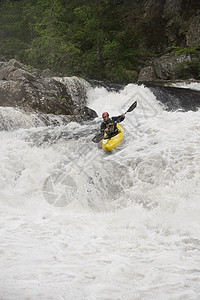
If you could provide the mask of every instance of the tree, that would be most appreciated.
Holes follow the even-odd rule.
[[[29,41],[29,31],[27,27],[25,19],[22,17],[21,12],[25,1],[4,1],[1,3],[0,10],[0,56],[4,58],[9,59],[15,57],[19,59],[23,57],[23,53],[26,48]]]
[[[15,57],[24,63],[29,64],[42,69],[49,68],[53,71],[58,71],[70,75],[78,75],[83,77],[119,81],[127,81],[131,79],[131,71],[138,68],[141,58],[145,54],[141,50],[144,43],[140,32],[129,22],[127,22],[127,17],[129,10],[129,6],[125,0],[87,0],[21,0],[17,1],[5,0],[0,5],[0,41],[2,46],[0,48],[0,55],[8,59]]]

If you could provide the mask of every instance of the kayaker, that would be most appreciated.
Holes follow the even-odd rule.
[[[122,122],[125,118],[125,114],[120,115],[109,118],[109,114],[108,112],[104,112],[102,115],[103,120],[104,120],[101,124],[101,132],[103,135],[105,131],[106,132],[108,136],[108,138],[110,138],[118,133],[117,124],[118,123]]]

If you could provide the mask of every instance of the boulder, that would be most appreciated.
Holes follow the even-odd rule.
[[[161,57],[156,59],[151,63],[152,65],[148,67],[141,69],[138,79],[138,82],[156,81],[165,80],[174,80],[179,78],[179,69],[178,67],[182,64],[188,62],[197,62],[197,58],[195,57],[191,57],[191,55],[189,54],[176,55],[172,54],[162,55]]]
[[[147,67],[146,67],[141,70],[138,77],[138,82],[144,82],[151,81],[155,81],[157,78],[154,68],[151,66]]]
[[[0,70],[6,66],[8,64],[5,62],[0,61]]]
[[[157,59],[155,59],[153,64],[154,66],[155,73],[157,78],[164,80],[173,79],[177,79],[177,69],[179,65],[185,62],[191,62],[191,56],[188,54],[183,54],[179,56],[178,55],[174,55],[168,54],[169,55],[164,55]]]
[[[15,60],[11,60],[10,62],[0,66],[0,105],[6,107],[18,107],[26,111],[35,111],[48,114],[67,115],[71,117],[71,120],[78,121],[92,119],[98,116],[96,113],[90,109],[86,107],[86,98],[84,102],[82,97],[86,97],[86,93],[84,94],[78,91],[77,92],[75,100],[73,99],[73,95],[67,85],[51,77],[41,77],[34,68],[34,73],[29,72],[28,68]]]
[[[36,80],[35,76],[34,76],[27,71],[23,69],[19,69],[13,66],[11,66],[7,65],[6,67],[0,70],[0,80],[5,80],[10,81],[8,80],[19,81],[32,81]]]

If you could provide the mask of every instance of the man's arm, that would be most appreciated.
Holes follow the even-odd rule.
[[[106,124],[103,122],[102,121],[100,129],[102,134],[103,134],[106,128]]]
[[[112,117],[113,122],[116,121],[119,123],[123,121],[125,118],[125,114],[123,114],[121,115]]]

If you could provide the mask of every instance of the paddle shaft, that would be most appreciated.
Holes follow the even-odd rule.
[[[135,101],[128,109],[124,114],[128,114],[127,113],[132,111],[136,108],[137,104],[137,101]],[[120,115],[119,119],[121,117]]]

